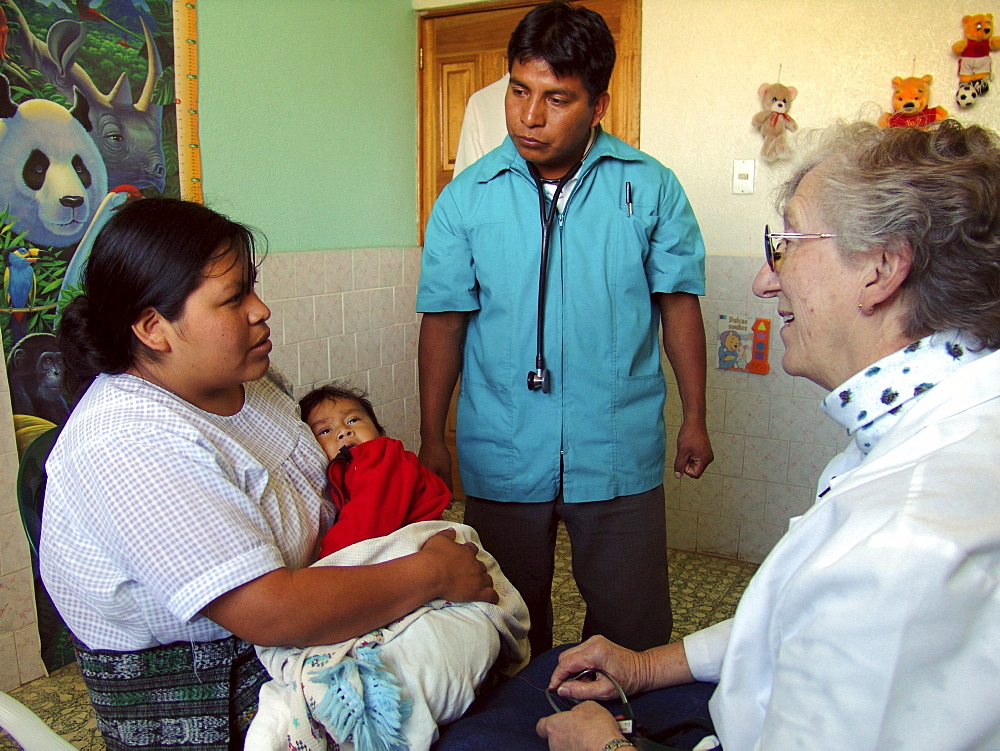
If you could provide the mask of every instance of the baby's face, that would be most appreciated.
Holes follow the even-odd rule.
[[[321,402],[312,410],[307,422],[330,461],[336,457],[343,446],[353,447],[377,438],[379,434],[372,421],[360,404],[350,399],[329,399]]]

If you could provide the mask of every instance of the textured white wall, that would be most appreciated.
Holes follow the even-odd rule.
[[[756,189],[752,196],[731,194],[733,159],[758,158],[762,139],[749,122],[760,108],[756,93],[761,83],[775,81],[781,68],[781,82],[799,89],[790,113],[802,130],[823,127],[838,119],[873,119],[890,107],[892,77],[932,74],[931,105],[941,105],[963,122],[1000,127],[1000,82],[970,110],[959,111],[953,97],[957,86],[957,59],[950,46],[962,37],[961,19],[965,14],[990,11],[988,5],[946,0],[644,0],[643,5],[641,147],[676,171],[695,208],[711,254],[759,254],[763,223],[777,220],[773,209],[774,187],[789,174],[787,162],[772,167],[758,159]],[[1000,53],[994,53],[999,71]]]
[[[790,174],[791,163],[769,165],[758,158],[762,140],[749,121],[760,108],[756,93],[761,83],[780,81],[800,91],[790,111],[801,128],[796,140],[800,151],[810,132],[838,120],[873,119],[890,107],[892,77],[933,74],[931,105],[942,105],[961,121],[1000,128],[1000,83],[970,110],[959,111],[953,99],[957,83],[957,59],[950,46],[961,38],[963,14],[990,10],[948,0],[882,0],[867,2],[840,0],[647,0],[643,4],[641,147],[677,172],[699,219],[708,248],[706,297],[702,301],[707,333],[709,426],[717,458],[702,481],[678,483],[667,477],[670,545],[760,561],[794,517],[812,502],[816,477],[827,460],[846,443],[846,435],[817,409],[824,392],[804,379],[787,377],[781,370],[782,346],[774,320],[770,375],[764,377],[713,369],[718,313],[773,317],[775,304],[755,299],[748,285],[762,263],[762,225],[781,223],[774,209],[775,188]],[[756,159],[756,189],[752,195],[733,195],[731,185],[734,159]],[[679,421],[679,405],[673,392],[666,412],[670,435]]]
[[[761,83],[775,81],[781,68],[781,81],[800,92],[790,112],[802,130],[820,128],[838,119],[875,118],[890,107],[892,77],[933,74],[931,106],[942,105],[961,120],[1000,128],[1000,75],[991,91],[970,110],[959,111],[953,99],[957,84],[957,59],[950,46],[962,38],[961,18],[968,13],[989,12],[991,7],[952,0],[642,0],[642,68],[641,147],[677,172],[698,214],[710,254],[758,254],[763,222],[776,220],[773,210],[774,188],[790,171],[786,163],[771,167],[758,160],[755,194],[741,197],[731,194],[733,159],[758,158],[762,139],[749,123],[760,107],[756,92]],[[414,10],[469,4],[455,0],[411,0]],[[1000,71],[1000,54],[993,55]]]

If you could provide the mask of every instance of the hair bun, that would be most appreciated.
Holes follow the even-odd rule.
[[[114,342],[112,332],[101,324],[98,313],[90,297],[84,293],[77,296],[64,307],[57,331],[57,336],[65,367],[64,380],[64,390],[71,404],[75,403],[96,376],[101,373],[119,373],[127,369],[130,363],[127,356],[122,358],[120,343]]]

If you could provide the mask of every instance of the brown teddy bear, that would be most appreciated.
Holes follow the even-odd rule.
[[[948,113],[942,106],[928,108],[929,86],[932,80],[931,74],[921,77],[893,78],[892,83],[894,91],[892,99],[893,113],[883,113],[877,124],[883,128],[896,127],[913,127],[924,128],[947,117]]]
[[[991,63],[990,52],[1000,48],[1000,38],[993,38],[992,34],[994,27],[992,14],[978,14],[963,17],[964,38],[953,45],[953,52],[960,56],[959,77],[961,83],[973,83],[978,95],[986,94],[989,87],[988,81],[991,76]]]
[[[787,114],[798,92],[794,87],[787,87],[779,83],[763,83],[757,90],[763,109],[752,118],[752,123],[763,135],[764,141],[761,151],[763,158],[769,162],[790,158],[791,151],[786,138],[786,132],[795,132],[798,128],[797,123]]]

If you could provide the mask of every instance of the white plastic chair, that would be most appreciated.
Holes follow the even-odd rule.
[[[0,727],[10,735],[26,751],[76,751],[74,747],[54,731],[24,705],[4,692],[0,692]]]

